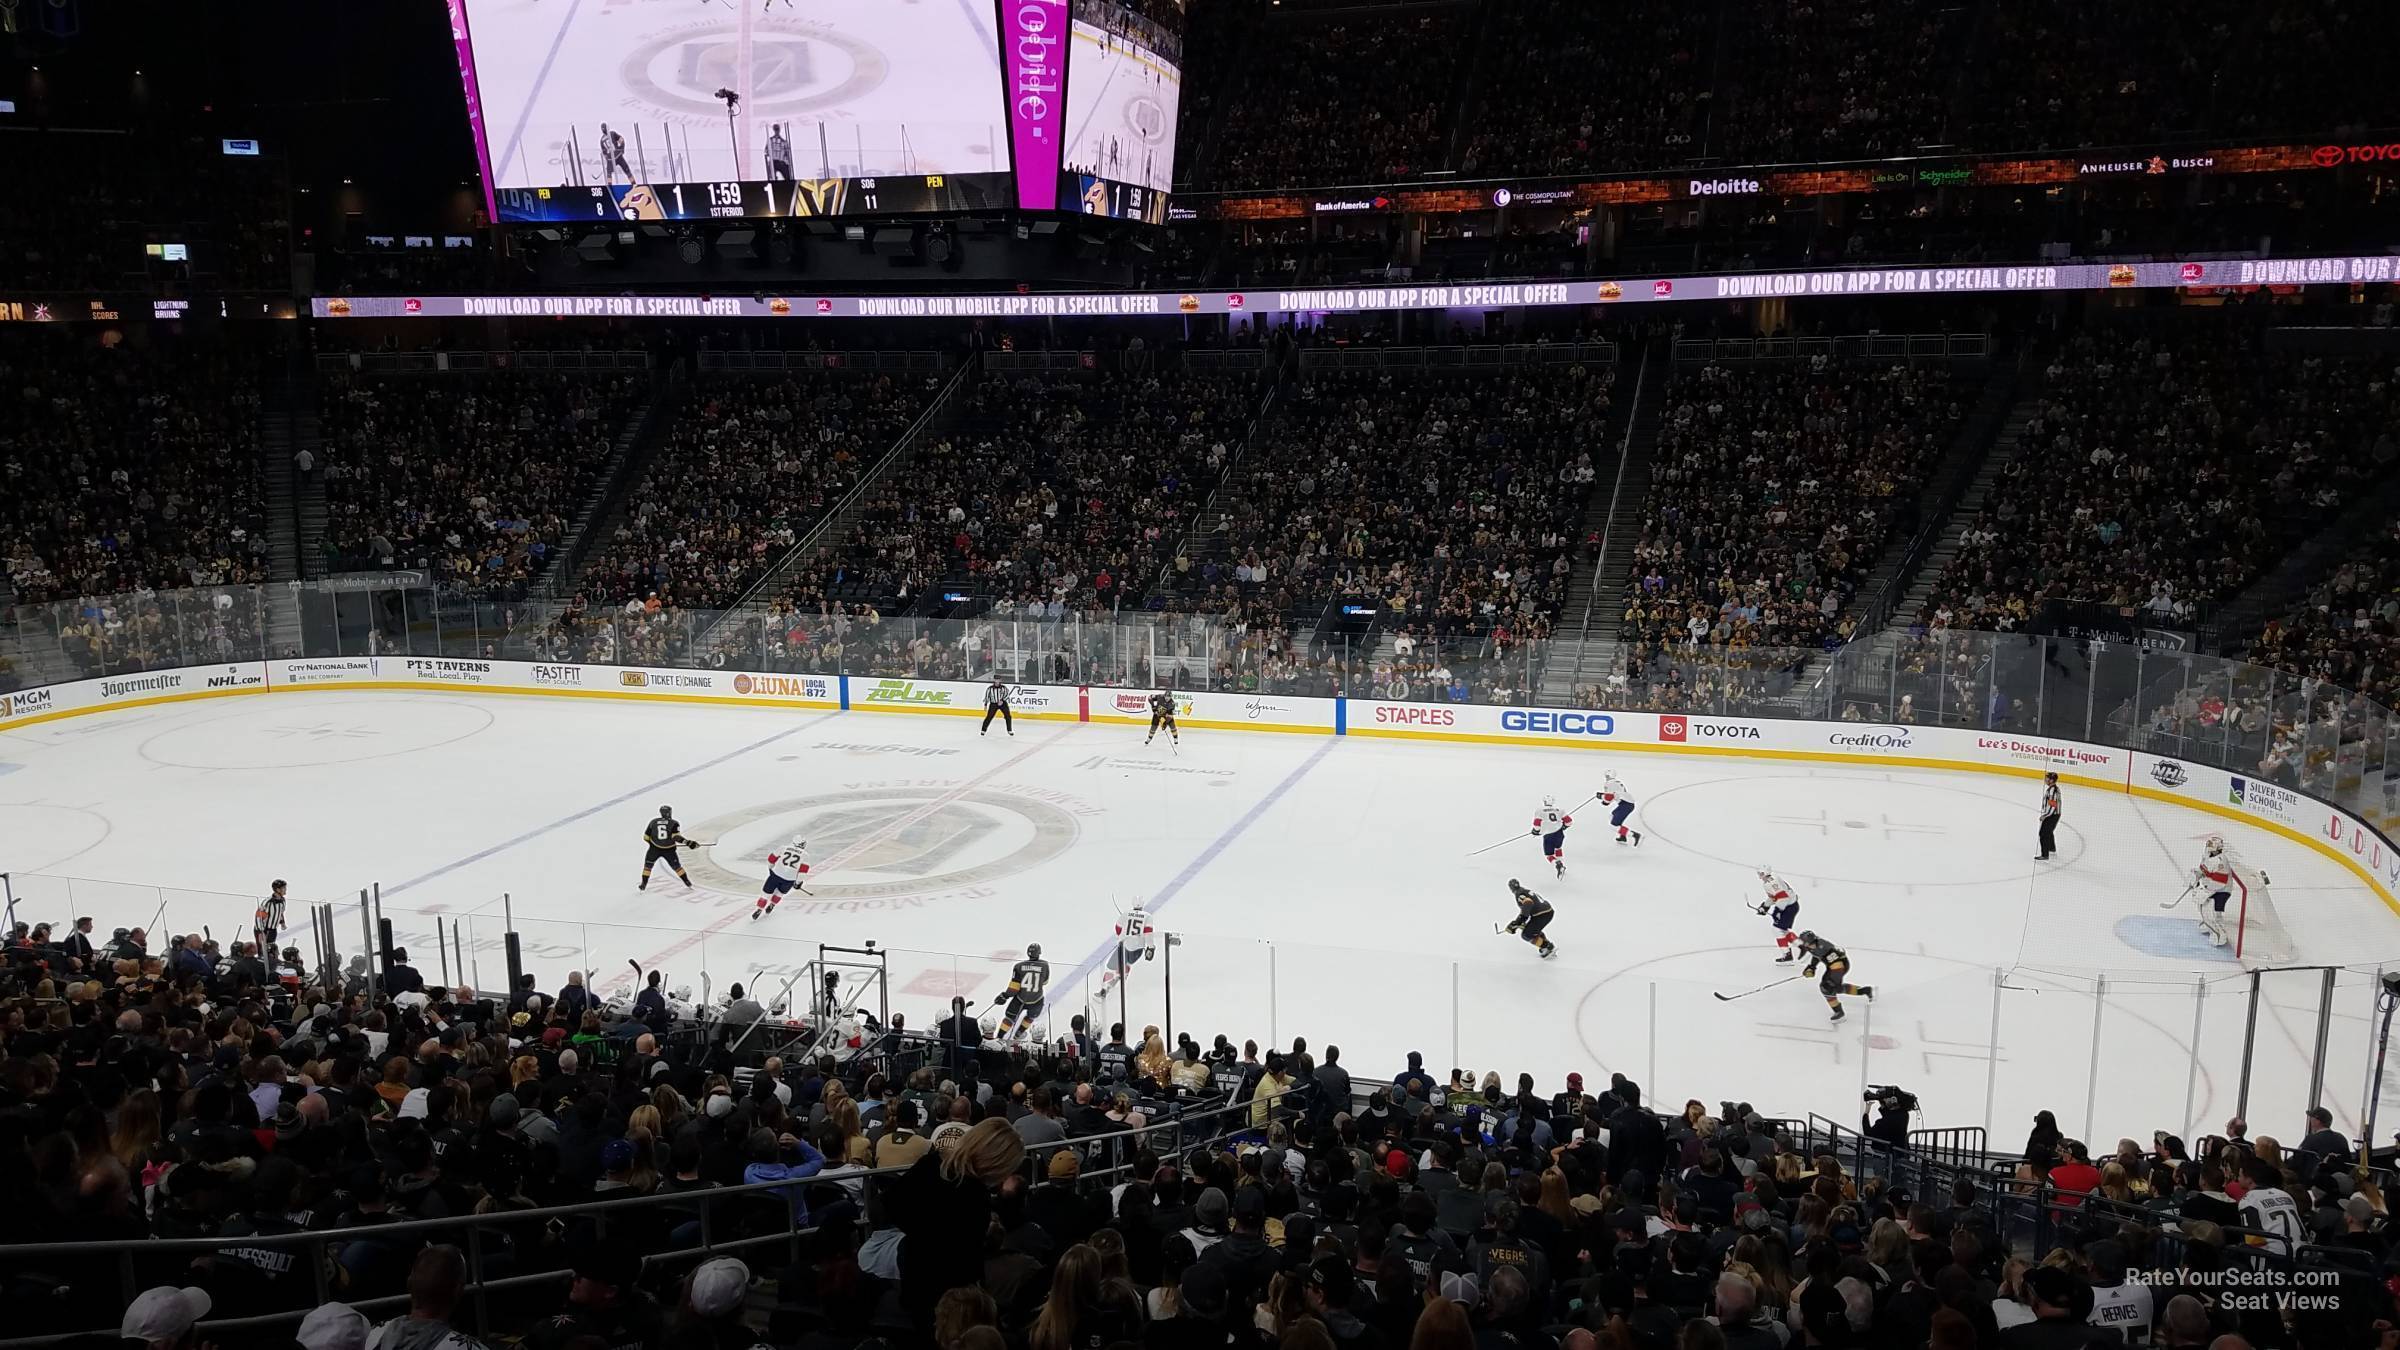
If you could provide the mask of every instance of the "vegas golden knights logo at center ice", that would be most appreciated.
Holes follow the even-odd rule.
[[[928,900],[1018,874],[1061,855],[1080,834],[1079,816],[1099,814],[1100,808],[1061,793],[991,787],[960,791],[933,779],[882,783],[868,782],[833,793],[766,803],[697,824],[694,836],[717,841],[693,854],[692,875],[703,886],[739,895],[758,892],[772,851],[795,837],[807,839],[816,868],[808,897],[792,897],[804,906],[809,899],[847,901],[908,896]]]

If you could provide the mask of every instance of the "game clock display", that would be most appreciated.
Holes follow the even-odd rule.
[[[1007,174],[973,173],[928,175],[824,178],[501,189],[495,199],[502,222],[561,223],[605,221],[673,221],[706,219],[831,217],[854,214],[970,211],[1005,207],[1012,201],[1013,179]]]

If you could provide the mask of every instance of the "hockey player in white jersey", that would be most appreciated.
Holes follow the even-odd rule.
[[[1636,803],[1617,774],[1612,771],[1605,773],[1603,787],[1595,794],[1601,803],[1611,807],[1610,825],[1616,830],[1616,842],[1626,845],[1629,834],[1631,844],[1638,847],[1643,836],[1639,830],[1630,829],[1628,823],[1636,810]]]
[[[2213,946],[2228,946],[2232,940],[2231,923],[2225,912],[2234,892],[2236,860],[2221,836],[2210,835],[2205,842],[2203,860],[2192,872],[2192,885],[2199,890],[2201,909],[2200,927]]]
[[[1768,918],[1777,930],[1776,945],[1780,953],[1776,960],[1780,964],[1794,961],[1795,925],[1800,903],[1795,890],[1769,868],[1759,870],[1757,874],[1764,890],[1765,900],[1753,906],[1753,912]]]
[[[1554,867],[1556,876],[1564,877],[1563,847],[1565,831],[1572,823],[1572,817],[1558,810],[1554,797],[1545,796],[1534,818],[1531,833],[1540,837],[1545,857]]]
[[[751,917],[754,921],[772,912],[786,894],[796,888],[803,894],[808,894],[802,878],[810,871],[810,865],[804,861],[807,849],[805,841],[796,837],[770,858],[768,875]]]
[[[1116,925],[1117,946],[1108,970],[1104,972],[1102,986],[1104,990],[1123,978],[1136,962],[1157,957],[1153,942],[1154,932],[1144,907],[1136,904]]]

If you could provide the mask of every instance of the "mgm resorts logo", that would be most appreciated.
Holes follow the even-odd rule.
[[[694,851],[694,881],[724,892],[754,895],[759,891],[771,853],[796,837],[807,840],[813,868],[809,894],[786,901],[809,913],[811,902],[850,909],[885,907],[903,901],[989,894],[978,889],[1060,856],[1080,835],[1079,817],[1099,815],[1101,808],[1064,793],[1043,789],[967,788],[932,780],[862,782],[823,794],[767,802],[698,823],[693,833],[719,842]]]

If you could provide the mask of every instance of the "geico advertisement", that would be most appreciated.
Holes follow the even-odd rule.
[[[1596,743],[1619,737],[1619,715],[1597,711],[1458,705],[1376,702],[1355,705],[1348,721],[1351,732],[1366,734],[1485,736],[1576,744]]]

